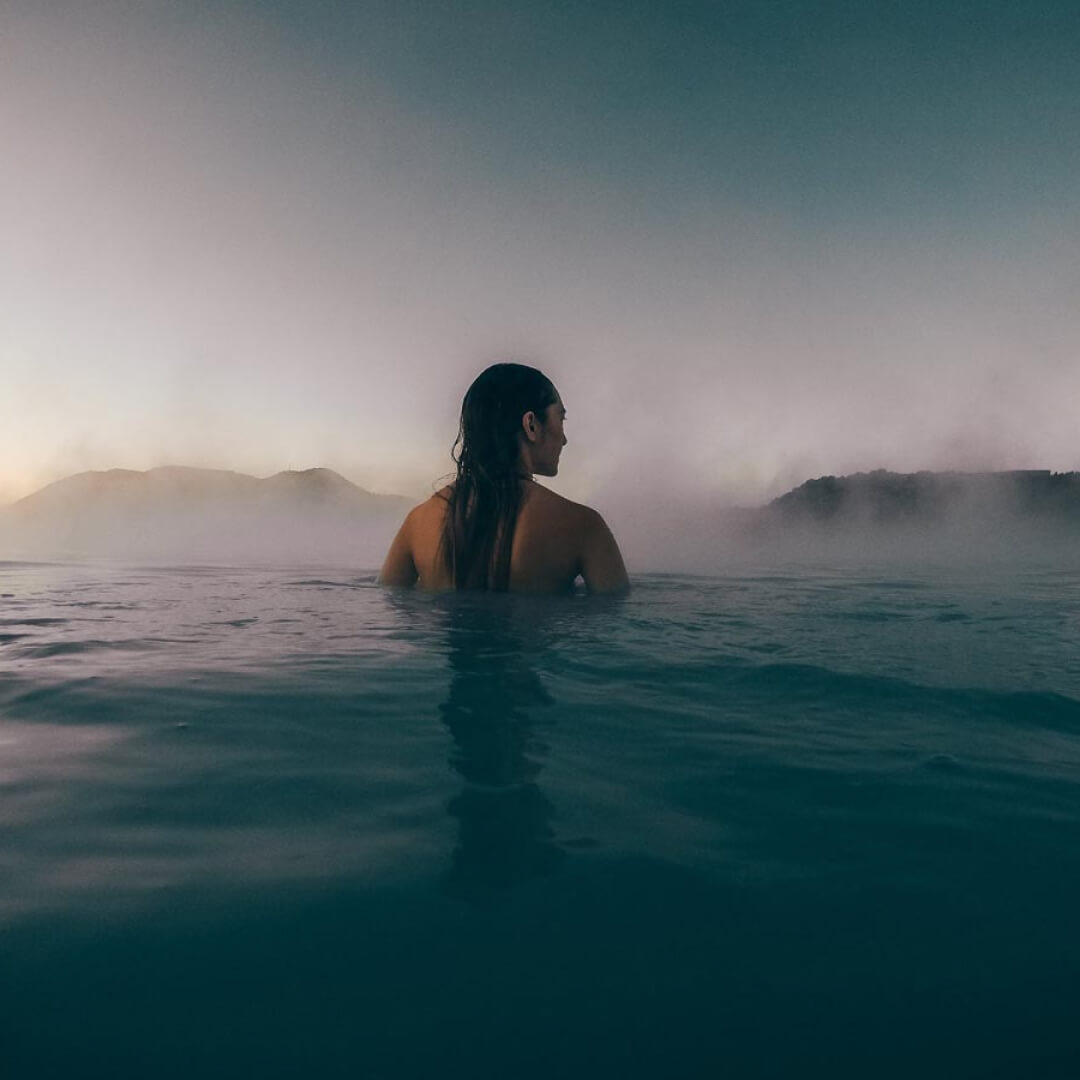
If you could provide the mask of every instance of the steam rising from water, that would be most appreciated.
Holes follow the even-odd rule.
[[[675,501],[617,506],[609,517],[623,539],[630,562],[652,569],[713,573],[747,565],[842,565],[848,563],[950,563],[959,566],[982,563],[1075,565],[1080,559],[1077,542],[1080,531],[1080,475],[1033,472],[981,474],[948,473],[892,474],[881,471],[842,478],[829,477],[807,483],[761,509],[740,509]]]
[[[810,482],[763,508],[739,508],[682,497],[614,499],[604,509],[632,572],[658,571],[718,574],[752,565],[841,565],[853,563],[1076,563],[1080,530],[1080,474],[921,474],[902,476],[880,472]],[[377,569],[410,503],[407,499],[370,495],[331,472],[284,473],[265,480],[222,472],[178,469],[139,473],[88,474],[57,484],[0,517],[0,544],[9,557],[66,559],[107,558],[131,562],[249,565],[311,565]]]

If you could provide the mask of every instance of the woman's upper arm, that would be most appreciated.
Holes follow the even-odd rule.
[[[599,513],[589,510],[585,521],[583,550],[581,562],[581,573],[589,592],[619,592],[629,589],[629,580],[619,548],[612,533]]]
[[[397,586],[412,586],[417,582],[418,574],[412,551],[411,531],[415,511],[411,511],[399,529],[389,549],[378,578],[379,584]]]

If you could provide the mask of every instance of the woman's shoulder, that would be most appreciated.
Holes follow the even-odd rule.
[[[411,538],[415,538],[418,532],[422,533],[429,530],[444,518],[448,506],[450,487],[445,487],[413,506],[407,513],[402,527]]]
[[[574,512],[584,512],[590,509],[583,504],[576,502],[554,491],[535,481],[532,481],[526,485],[531,495],[543,501],[546,505],[559,507]]]
[[[537,483],[533,482],[527,485],[528,493],[523,509],[529,510],[545,519],[558,524],[561,529],[570,526],[577,528],[587,527],[598,514],[591,508],[581,503],[575,502]]]
[[[451,497],[454,485],[449,484],[433,492],[429,497],[415,505],[411,512],[417,516],[435,510],[444,510]]]
[[[414,507],[410,514],[414,521],[430,521],[434,519],[440,519],[445,515],[453,488],[451,484],[435,492],[425,500]]]

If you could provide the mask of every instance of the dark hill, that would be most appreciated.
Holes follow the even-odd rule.
[[[979,473],[941,472],[896,473],[880,470],[847,476],[828,476],[810,480],[768,504],[767,515],[791,523],[846,524],[853,521],[873,525],[931,524],[942,523],[959,516],[998,517],[1020,517],[1034,521],[1080,521],[1080,472],[1054,473],[1049,470],[1032,470]]]
[[[281,472],[262,479],[232,471],[171,466],[142,471],[118,469],[80,473],[56,482],[16,503],[11,510],[24,521],[43,515],[67,515],[113,509],[127,511],[175,506],[190,510],[196,506],[228,503],[236,507],[274,504],[321,504],[360,509],[400,511],[412,502],[395,495],[374,495],[331,470],[322,468]]]
[[[378,564],[395,529],[415,500],[368,492],[328,468],[282,472],[263,479],[231,471],[182,467],[160,467],[144,472],[120,469],[77,474],[52,484],[10,506],[0,536],[0,557],[66,557],[101,556],[150,560],[243,561],[276,560]]]

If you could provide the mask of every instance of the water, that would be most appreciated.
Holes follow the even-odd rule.
[[[0,1076],[665,1077],[1074,1077],[1080,1074],[1080,934],[1080,572],[1075,568],[741,570],[725,577],[644,576],[628,600],[436,597],[384,591],[357,572],[7,564],[0,568]]]

